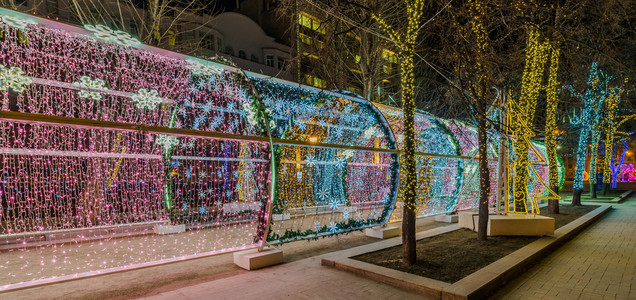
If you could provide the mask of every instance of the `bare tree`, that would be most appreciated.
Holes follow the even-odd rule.
[[[187,53],[194,53],[202,47],[202,42],[210,31],[214,6],[207,1],[199,0],[192,1],[178,0],[111,0],[107,1],[89,0],[67,0],[61,10],[67,10],[71,20],[80,24],[105,24],[127,32],[135,36],[142,42],[146,44],[160,46]],[[195,31],[200,33],[199,39],[195,39]]]

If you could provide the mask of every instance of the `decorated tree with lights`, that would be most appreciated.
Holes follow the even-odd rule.
[[[541,40],[539,31],[535,29],[531,29],[528,36],[528,46],[526,50],[526,61],[522,81],[522,86],[520,98],[514,110],[514,117],[515,149],[514,188],[515,211],[520,212],[527,212],[526,201],[527,201],[529,157],[529,140],[534,134],[532,127],[534,120],[537,102],[543,79],[545,72],[545,65],[548,59],[550,48],[549,42]]]
[[[547,152],[549,169],[549,188],[556,193],[559,194],[559,188],[557,147],[557,135],[560,133],[556,126],[556,115],[559,98],[558,92],[560,88],[557,77],[558,75],[560,57],[560,51],[558,44],[551,49],[548,79],[546,90],[546,110],[545,133],[546,148]],[[559,214],[559,205],[558,200],[548,199],[548,212],[551,214]]]
[[[603,121],[604,125],[604,132],[605,138],[603,142],[604,146],[603,173],[603,186],[602,191],[603,195],[607,195],[611,181],[611,157],[614,152],[614,147],[615,133],[617,130],[616,126],[621,124],[615,124],[616,114],[620,100],[621,93],[621,89],[613,89],[609,94],[605,102],[605,117]]]
[[[414,74],[414,60],[424,7],[424,0],[416,0],[414,1],[405,1],[407,22],[405,30],[399,30],[392,25],[390,20],[385,19],[382,15],[373,14],[373,19],[377,21],[388,35],[399,51],[401,74],[401,93],[404,116],[404,144],[403,165],[402,169],[405,175],[404,204],[402,230],[403,254],[403,261],[405,265],[414,265],[416,261],[415,216],[416,211],[417,185],[415,147],[415,138],[414,117],[415,113]]]
[[[588,139],[591,139],[592,144],[591,153],[598,152],[598,141],[600,134],[596,130],[602,115],[603,102],[607,93],[606,87],[607,79],[600,75],[598,69],[598,62],[593,62],[590,68],[590,72],[589,76],[584,94],[577,93],[572,86],[566,86],[575,96],[583,100],[584,107],[578,121],[581,127],[578,140],[576,154],[577,161],[573,186],[574,191],[572,201],[572,205],[581,205],[581,195],[583,191],[583,180],[587,151]],[[590,164],[590,178],[596,177],[595,166],[595,162]],[[595,160],[596,154],[591,157]]]

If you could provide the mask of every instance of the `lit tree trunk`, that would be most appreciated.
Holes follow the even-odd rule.
[[[417,178],[416,171],[414,117],[415,110],[414,87],[414,57],[422,13],[424,5],[424,0],[416,0],[414,1],[406,1],[406,15],[408,23],[406,30],[402,32],[398,32],[380,16],[373,14],[372,16],[388,34],[399,50],[402,58],[401,64],[401,87],[404,116],[404,143],[403,168],[405,176],[404,203],[402,230],[403,254],[403,263],[408,266],[414,265],[416,260],[415,219],[416,212]]]
[[[594,114],[594,98],[599,96],[598,89],[599,91],[598,62],[593,62],[590,68],[590,74],[588,80],[586,94],[582,96],[584,103],[584,108],[580,118],[581,128],[577,148],[576,156],[577,158],[575,174],[573,185],[572,205],[577,206],[581,206],[581,195],[583,191],[583,181],[587,151],[588,138],[590,134],[592,119],[592,114]]]
[[[532,130],[533,126],[537,100],[541,86],[549,46],[548,42],[541,42],[538,30],[534,29],[529,32],[528,39],[528,44],[522,81],[521,95],[515,110],[514,119],[516,120],[515,129],[515,149],[514,188],[514,200],[515,212],[527,212],[528,184],[529,162],[529,138],[534,135]]]
[[[478,232],[477,236],[479,240],[483,241],[487,240],[487,229],[489,216],[488,203],[490,192],[490,179],[488,165],[487,140],[487,113],[488,105],[486,101],[486,70],[483,63],[485,60],[485,53],[488,46],[487,34],[483,24],[483,19],[486,15],[485,4],[470,0],[470,12],[473,18],[471,25],[471,29],[477,45],[476,70],[478,78],[475,92],[473,97],[476,101],[475,105],[478,115],[478,145],[480,185],[479,184],[480,191],[478,208],[479,210]]]
[[[560,48],[553,48],[550,57],[550,64],[548,82],[546,93],[547,99],[545,132],[546,136],[546,144],[549,172],[549,188],[553,190],[556,194],[559,194],[558,165],[556,131],[556,117],[555,113],[557,109],[557,105],[559,100],[558,95],[558,91],[559,87],[557,78],[559,65],[559,60]],[[559,214],[559,200],[549,199],[548,202],[548,214]]]
[[[590,193],[592,198],[597,198],[597,168],[598,148],[598,144],[600,137],[599,126],[593,126],[593,131],[591,132],[590,167],[589,175]]]
[[[479,211],[478,234],[478,240],[487,240],[488,212],[488,204],[490,192],[490,178],[488,165],[487,140],[487,120],[486,111],[487,107],[483,101],[478,102],[483,104],[479,106],[478,127],[478,136],[479,168],[480,180],[479,178],[480,186]]]
[[[415,149],[414,115],[415,111],[414,94],[413,84],[414,82],[413,57],[414,55],[413,51],[402,51],[402,58],[401,68],[402,76],[402,94],[404,114],[404,155],[403,155],[406,186],[404,192],[404,203],[402,233],[404,263],[407,265],[413,265],[416,261],[415,217],[416,211],[416,194],[417,183],[416,172]]]
[[[614,126],[615,113],[618,105],[618,97],[612,92],[606,100],[606,111],[607,113],[606,118],[605,129],[604,152],[605,152],[603,164],[603,183],[602,194],[607,195],[609,191],[609,187],[611,182],[611,162],[613,154],[613,138],[615,129]]]

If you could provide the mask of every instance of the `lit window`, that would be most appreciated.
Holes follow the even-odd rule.
[[[299,13],[299,17],[298,21],[300,25],[318,32],[325,34],[326,32],[325,26],[319,19],[304,12]]]
[[[312,39],[311,37],[301,33],[299,33],[300,38],[302,43],[309,45],[313,44],[312,43]]]
[[[393,63],[397,64],[398,60],[397,59],[397,55],[392,51],[385,49],[384,48],[382,55],[383,59],[391,63]]]
[[[313,76],[306,74],[304,75],[305,79],[305,83],[309,85],[313,85]]]
[[[168,33],[168,44],[172,46],[174,46],[176,42],[176,35],[174,31],[173,30],[169,30]]]
[[[320,88],[324,88],[326,87],[326,83],[325,80],[315,77],[314,76],[314,81],[313,85],[316,87]]]
[[[316,39],[316,43],[315,43],[317,48],[319,49],[323,49],[324,47],[324,42],[320,40]]]

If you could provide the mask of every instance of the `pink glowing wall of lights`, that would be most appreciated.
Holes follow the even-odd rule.
[[[456,121],[447,121],[446,124],[455,137],[463,155],[472,158],[464,160],[463,169],[463,184],[454,210],[476,209],[477,205],[477,200],[480,192],[479,185],[478,161],[476,157],[478,150],[478,139],[476,129]],[[497,140],[494,136],[489,136],[489,143],[487,149],[490,180],[490,189],[489,204],[493,207],[496,200],[498,163],[498,149]]]
[[[248,94],[243,75],[223,66],[173,54],[161,55],[156,51],[146,51],[130,37],[94,27],[97,33],[8,11],[2,10],[0,50],[2,103],[3,119],[0,131],[0,223],[2,290],[23,284],[116,270],[196,256],[256,247],[264,241],[266,212],[270,191],[270,148],[255,98]],[[157,228],[180,229],[171,225],[179,225],[188,231],[177,235],[156,235]],[[200,132],[223,132],[248,138],[227,139],[196,133]],[[177,128],[191,131],[172,133]],[[72,120],[85,120],[80,124]]]

